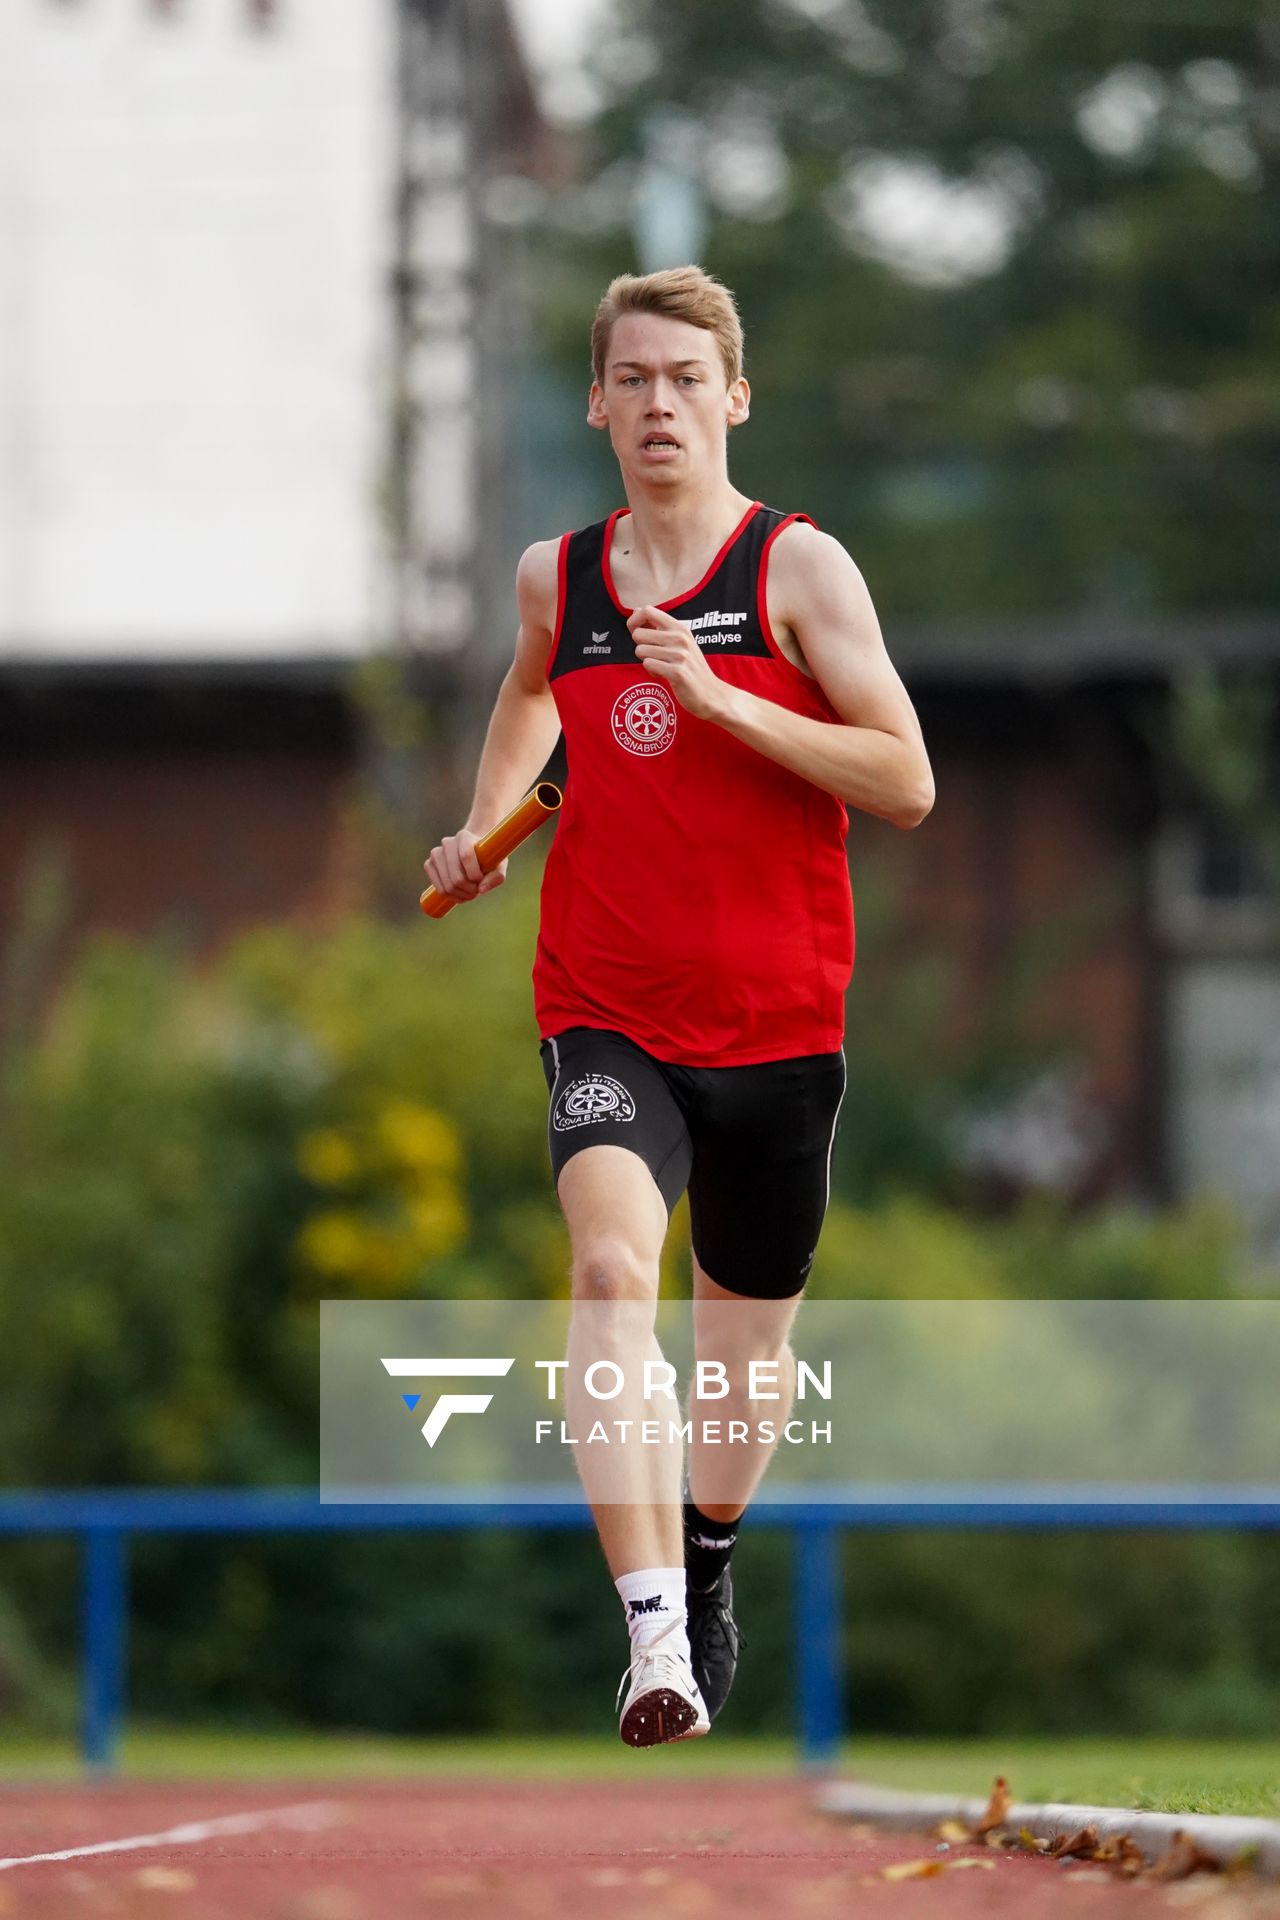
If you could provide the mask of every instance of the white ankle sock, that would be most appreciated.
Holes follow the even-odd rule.
[[[648,1644],[660,1633],[664,1633],[663,1648],[688,1661],[690,1657],[687,1629],[685,1569],[681,1567],[657,1568],[634,1571],[619,1577],[615,1584],[623,1604],[633,1649],[637,1651]],[[677,1623],[669,1635],[664,1631]]]

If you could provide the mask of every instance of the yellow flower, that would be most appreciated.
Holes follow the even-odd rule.
[[[352,1278],[358,1291],[369,1296],[409,1291],[416,1278],[421,1264],[419,1252],[409,1236],[401,1230],[371,1223],[365,1231],[359,1268]]]
[[[418,1171],[455,1172],[461,1164],[461,1149],[456,1129],[446,1117],[437,1111],[406,1102],[394,1102],[384,1109],[377,1122],[377,1133],[380,1145],[393,1161],[402,1168]]]
[[[411,1199],[406,1208],[413,1233],[415,1246],[421,1258],[442,1257],[455,1249],[465,1236],[468,1224],[465,1210],[457,1193],[450,1187],[443,1186]]]
[[[350,1279],[359,1274],[363,1265],[367,1235],[366,1225],[359,1213],[342,1209],[325,1209],[311,1214],[298,1235],[297,1248],[304,1261],[319,1274],[332,1279]]]
[[[338,1130],[330,1128],[310,1130],[299,1139],[296,1156],[298,1168],[308,1180],[319,1186],[341,1186],[349,1184],[360,1170],[359,1156],[349,1137]]]

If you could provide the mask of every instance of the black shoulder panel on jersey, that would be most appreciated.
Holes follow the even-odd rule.
[[[774,657],[761,627],[759,612],[759,578],[767,541],[789,516],[762,505],[747,519],[706,581],[670,608],[678,620],[688,623],[707,657]],[[560,639],[550,678],[593,666],[637,661],[625,615],[609,593],[603,570],[604,541],[610,522],[605,520],[570,536],[565,572],[565,596]]]
[[[593,665],[635,660],[634,646],[623,616],[610,598],[604,581],[603,562],[604,535],[609,521],[602,521],[570,535],[565,570],[565,596],[560,640],[550,674],[553,680],[566,673]]]

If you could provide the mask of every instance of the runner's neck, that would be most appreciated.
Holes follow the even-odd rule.
[[[619,516],[613,530],[609,562],[620,599],[630,607],[659,604],[680,595],[702,579],[714,559],[754,504],[750,498],[727,485],[712,492],[657,500],[643,496],[629,501],[630,511]]]

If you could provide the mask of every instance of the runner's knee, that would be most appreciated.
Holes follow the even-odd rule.
[[[656,1299],[658,1287],[658,1262],[644,1258],[624,1239],[614,1236],[592,1237],[580,1248],[575,1248],[572,1280],[574,1298],[599,1302]]]

